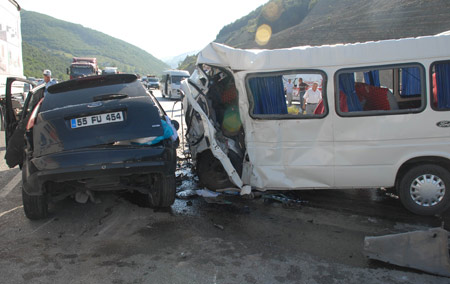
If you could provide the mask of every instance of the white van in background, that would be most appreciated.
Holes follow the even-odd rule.
[[[118,68],[116,67],[104,67],[104,69],[102,71],[102,75],[113,74],[118,74],[119,72],[118,73]]]
[[[167,97],[166,96],[170,99],[179,99],[181,98],[180,87],[180,82],[185,79],[190,77],[190,73],[188,71],[184,70],[166,70],[168,71],[164,71],[161,82],[161,92],[163,97]]]

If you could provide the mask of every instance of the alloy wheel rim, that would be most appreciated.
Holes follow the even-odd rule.
[[[446,188],[444,183],[441,178],[435,175],[431,174],[425,174],[415,178],[412,182],[410,188],[410,195],[412,199],[417,205],[425,207],[429,207],[434,206],[441,202],[445,195]]]

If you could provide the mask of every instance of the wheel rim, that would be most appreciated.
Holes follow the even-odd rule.
[[[410,189],[410,194],[413,201],[418,205],[425,207],[429,207],[434,206],[441,202],[444,197],[446,188],[444,183],[441,178],[435,175],[431,174],[426,174],[416,177],[411,184]]]

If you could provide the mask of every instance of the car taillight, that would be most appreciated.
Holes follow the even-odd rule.
[[[31,115],[28,121],[26,128],[26,130],[30,130],[34,126],[37,116],[40,106],[41,105],[44,98],[42,98],[38,103],[33,110]]]

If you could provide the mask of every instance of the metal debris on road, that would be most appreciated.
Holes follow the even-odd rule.
[[[417,231],[374,237],[365,237],[364,244],[364,254],[369,258],[400,266],[416,269],[441,276],[450,277],[450,263],[448,247],[448,239],[449,235],[447,231],[441,228],[433,228],[425,231]]]
[[[215,227],[221,230],[224,230],[224,226],[218,224],[214,224],[214,228]]]

